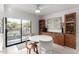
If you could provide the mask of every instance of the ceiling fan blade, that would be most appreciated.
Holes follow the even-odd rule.
[[[52,6],[47,5],[49,6],[44,6],[46,5],[38,7],[41,9],[39,10],[44,9],[51,7]]]

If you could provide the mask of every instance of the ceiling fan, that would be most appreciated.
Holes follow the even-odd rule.
[[[41,9],[44,9],[49,7],[51,6],[48,6],[40,4],[36,4],[36,8],[35,12],[38,13],[42,12],[41,11]]]
[[[40,13],[40,5],[38,3],[36,6],[36,10],[35,11],[36,13]]]

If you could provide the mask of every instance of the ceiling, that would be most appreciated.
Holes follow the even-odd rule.
[[[52,13],[53,13],[64,10],[68,9],[73,8],[79,7],[79,4],[40,4],[40,10],[41,12],[37,14],[38,13],[35,13],[36,8],[36,4],[6,4],[7,9],[10,8],[13,10],[15,10],[23,12],[32,14],[37,15],[46,15]]]

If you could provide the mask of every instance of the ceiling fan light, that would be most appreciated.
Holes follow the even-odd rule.
[[[38,9],[34,11],[37,13],[40,13],[40,10]]]

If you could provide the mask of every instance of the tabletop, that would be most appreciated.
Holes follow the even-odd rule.
[[[37,42],[42,41],[49,41],[53,40],[51,36],[45,35],[37,35],[29,37],[30,40],[33,41]]]

